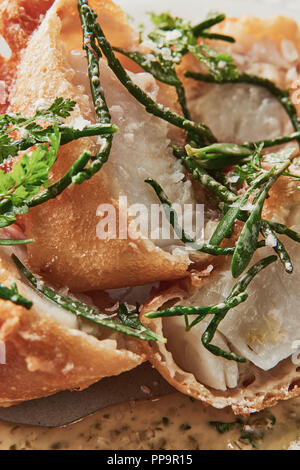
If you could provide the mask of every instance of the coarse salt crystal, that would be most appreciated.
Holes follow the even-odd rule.
[[[76,130],[82,130],[86,127],[91,125],[91,122],[85,119],[80,116],[74,119],[72,123],[72,127]]]
[[[178,39],[182,36],[182,33],[178,30],[175,29],[171,31],[167,31],[165,35],[165,39],[168,41],[172,41]]]
[[[274,247],[276,247],[277,243],[277,241],[275,237],[271,234],[267,235],[267,236],[265,240],[266,245],[273,248]]]

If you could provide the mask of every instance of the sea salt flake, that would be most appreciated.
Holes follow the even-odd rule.
[[[85,119],[80,116],[74,119],[72,123],[72,127],[76,130],[82,130],[86,127],[91,125],[91,122]]]
[[[269,234],[268,234],[265,240],[266,245],[273,248],[277,246],[277,242],[276,237],[273,236],[275,235]]]
[[[171,31],[167,31],[165,35],[166,40],[169,42],[169,41],[173,41],[180,38],[182,35],[182,33],[178,30],[175,29]]]

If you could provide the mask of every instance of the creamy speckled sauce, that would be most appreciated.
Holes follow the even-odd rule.
[[[183,395],[177,393],[160,399],[140,402],[132,402],[104,409],[78,423],[59,429],[48,429],[11,425],[0,421],[0,450],[39,449],[43,450],[52,449],[60,450],[75,449],[127,450],[150,449],[185,450],[252,449],[250,442],[240,439],[241,433],[240,426],[236,425],[228,432],[220,435],[208,421],[216,421],[231,422],[237,419],[229,410],[222,411],[203,406],[200,402],[194,401]],[[276,417],[276,422],[273,426],[261,415],[256,415],[255,420],[262,423],[258,430],[263,431],[264,437],[256,441],[258,448],[275,450],[293,448],[300,448],[300,398],[282,403],[269,411]]]

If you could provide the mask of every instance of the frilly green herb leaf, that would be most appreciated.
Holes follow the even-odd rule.
[[[55,134],[55,128],[57,128],[61,137],[61,146],[84,137],[97,136],[116,133],[117,127],[109,123],[101,123],[88,125],[80,129],[65,125],[62,119],[69,117],[76,103],[68,99],[66,101],[62,98],[56,98],[52,105],[38,108],[32,117],[28,117],[20,114],[4,114],[0,116],[0,162],[2,162],[10,157],[16,157],[19,151],[25,151],[36,144],[45,143],[49,144],[51,135]],[[38,123],[42,121],[48,121],[50,125],[43,127]]]
[[[46,185],[49,177],[49,173],[55,162],[57,157],[57,153],[60,145],[60,135],[56,126],[53,134],[49,136],[50,146],[44,145],[40,145],[29,154],[25,154],[21,160],[14,164],[12,169],[8,174],[1,170],[0,171],[0,227],[4,227],[14,222],[17,214],[28,212],[28,203],[31,198],[40,192],[41,188]]]

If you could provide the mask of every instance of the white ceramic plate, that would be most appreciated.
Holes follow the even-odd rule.
[[[154,11],[157,13],[168,10],[172,13],[190,19],[194,19],[195,23],[202,19],[209,11],[217,11],[226,13],[229,16],[239,16],[245,14],[250,14],[263,17],[271,16],[279,14],[294,17],[300,23],[300,0],[210,0],[207,2],[204,0],[115,0],[129,15],[139,22],[144,21],[147,16],[145,12]]]

